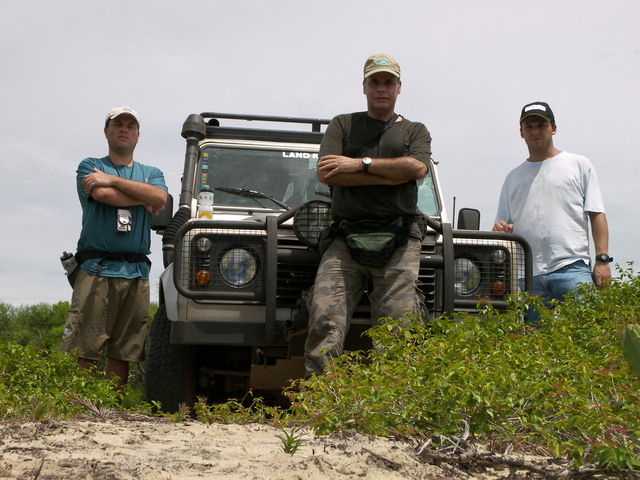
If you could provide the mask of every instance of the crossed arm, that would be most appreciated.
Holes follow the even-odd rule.
[[[83,186],[86,193],[90,195],[95,200],[116,207],[124,207],[128,206],[141,205],[151,213],[157,215],[165,206],[167,199],[167,193],[161,188],[157,186],[120,177],[116,175],[111,175],[94,168],[93,173],[86,175],[83,179]]]
[[[340,155],[325,155],[319,159],[317,166],[317,179],[322,183],[335,186],[391,185],[396,185],[422,178],[427,174],[427,165],[412,157],[384,158],[374,158],[368,172],[363,171],[362,158],[353,158]]]

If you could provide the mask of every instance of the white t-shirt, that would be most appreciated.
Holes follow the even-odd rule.
[[[556,156],[542,162],[524,162],[508,174],[502,187],[496,219],[496,223],[501,220],[514,225],[513,232],[525,238],[531,246],[533,253],[533,274],[538,275],[552,272],[581,259],[590,264],[588,225],[589,223],[588,212],[605,212],[597,177],[594,167],[586,157],[562,151]]]

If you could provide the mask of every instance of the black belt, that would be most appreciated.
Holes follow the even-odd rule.
[[[109,260],[133,263],[141,262],[145,262],[151,266],[151,261],[146,255],[139,253],[108,252],[90,250],[92,251],[87,251],[77,252],[75,256],[77,263],[81,264],[87,260],[98,258]]]

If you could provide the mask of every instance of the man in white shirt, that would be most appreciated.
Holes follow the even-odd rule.
[[[546,102],[534,102],[523,107],[520,118],[520,133],[528,147],[529,158],[508,174],[503,185],[493,231],[513,232],[523,236],[531,246],[533,254],[533,281],[532,294],[541,296],[546,306],[553,299],[562,300],[566,294],[580,284],[594,282],[597,288],[603,288],[611,276],[610,262],[614,259],[608,256],[608,226],[595,168],[586,157],[561,151],[554,147],[553,138],[557,130],[554,113]],[[595,249],[595,261],[592,272],[590,266],[589,239],[588,228],[589,222]],[[532,312],[527,320],[532,323],[538,323],[537,313]]]

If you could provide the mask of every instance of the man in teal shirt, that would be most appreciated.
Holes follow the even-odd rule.
[[[83,212],[81,233],[76,256],[81,269],[75,282],[71,305],[67,318],[60,350],[77,353],[79,366],[86,368],[94,366],[102,355],[106,355],[106,376],[117,377],[120,387],[127,382],[130,362],[140,360],[143,354],[149,305],[150,237],[151,215],[159,213],[165,206],[168,194],[163,175],[159,169],[133,161],[133,153],[138,142],[140,121],[137,113],[128,107],[117,107],[108,112],[104,130],[108,145],[108,156],[101,158],[87,158],[80,163],[77,170],[77,189]]]

